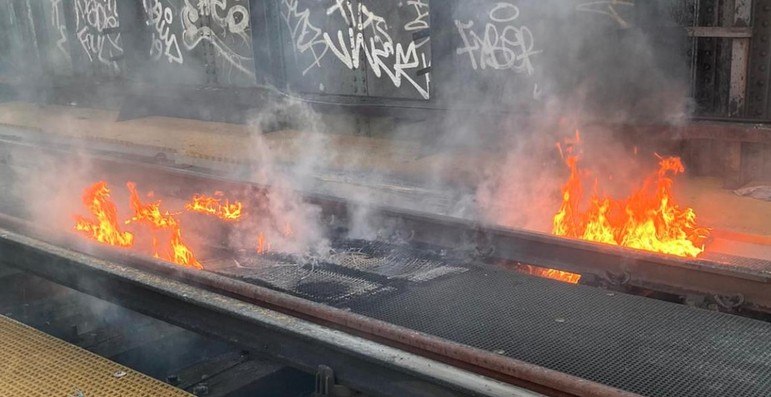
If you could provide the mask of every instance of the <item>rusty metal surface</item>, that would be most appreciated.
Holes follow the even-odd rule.
[[[93,396],[114,397],[147,396],[193,396],[186,392],[115,363],[10,319],[0,315],[0,383],[2,390],[0,394],[14,397],[41,396]]]

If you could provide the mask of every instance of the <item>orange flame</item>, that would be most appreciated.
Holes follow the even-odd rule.
[[[258,254],[264,254],[268,252],[271,248],[271,246],[269,242],[268,243],[263,232],[258,233],[257,242],[257,250]]]
[[[553,269],[545,268],[529,265],[521,265],[517,267],[520,272],[538,277],[551,279],[572,284],[578,284],[582,277],[582,275]]]
[[[151,227],[153,231],[153,240],[154,256],[183,266],[201,269],[204,268],[197,260],[191,250],[183,243],[181,233],[181,228],[176,218],[168,212],[162,213],[160,209],[161,202],[145,204],[141,200],[134,183],[130,182],[126,183],[131,195],[130,197],[131,205],[136,214],[126,223],[135,222],[143,222]],[[158,232],[165,231],[171,232],[168,240],[168,248],[159,254]]]
[[[117,209],[110,197],[110,191],[106,182],[100,181],[86,189],[83,198],[83,202],[97,221],[90,220],[81,216],[76,216],[76,222],[74,229],[82,233],[92,239],[102,243],[120,247],[129,247],[133,245],[134,236],[131,233],[119,231],[117,216]]]
[[[695,211],[690,208],[679,208],[672,196],[673,176],[684,172],[684,166],[678,157],[660,158],[658,172],[647,179],[639,189],[625,200],[617,200],[607,197],[600,197],[596,191],[591,198],[589,208],[583,212],[579,207],[583,195],[578,156],[570,152],[565,160],[571,174],[562,189],[563,195],[562,205],[553,219],[553,234],[568,237],[685,257],[695,257],[704,251],[704,242],[709,234],[709,229],[697,225]]]
[[[227,221],[236,221],[241,218],[243,206],[241,202],[236,201],[231,204],[226,198],[223,203],[221,199],[201,194],[195,194],[191,201],[186,204],[185,208],[190,211],[208,215],[216,216],[220,219]],[[221,195],[221,192],[214,193]]]

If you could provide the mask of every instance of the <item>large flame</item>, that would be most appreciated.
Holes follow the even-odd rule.
[[[102,243],[120,247],[129,247],[133,245],[134,237],[131,233],[120,230],[119,225],[116,206],[111,199],[110,192],[106,182],[100,181],[85,190],[83,197],[83,202],[96,220],[88,219],[82,216],[76,216],[75,230],[81,232],[92,239]]]
[[[131,182],[126,184],[130,193],[130,203],[135,215],[125,222],[119,222],[116,207],[110,196],[110,191],[106,182],[98,182],[86,189],[82,200],[95,219],[91,219],[81,216],[76,216],[74,229],[86,236],[102,243],[120,247],[133,247],[140,250],[139,243],[135,244],[135,235],[141,237],[140,230],[131,229],[134,233],[121,231],[119,225],[124,224],[139,223],[149,226],[149,235],[152,246],[152,253],[154,257],[188,267],[202,269],[202,265],[197,259],[187,244],[183,242],[181,226],[176,214],[166,211],[161,211],[161,202],[151,203],[144,203],[140,197],[135,184]],[[240,220],[243,214],[243,204],[238,201],[231,202],[227,199],[222,199],[223,192],[215,192],[214,197],[201,194],[197,194],[184,206],[187,211],[214,216],[223,221],[232,222]],[[264,232],[259,232],[256,241],[256,251],[260,254],[264,254],[272,248]],[[278,233],[288,238],[295,234],[287,222]]]
[[[564,160],[570,171],[570,175],[562,190],[562,205],[553,219],[553,234],[568,237],[685,257],[695,257],[704,251],[704,243],[709,234],[709,229],[697,226],[695,210],[688,208],[680,208],[672,196],[673,176],[685,172],[680,158],[675,157],[660,158],[659,169],[656,173],[645,180],[641,187],[627,199],[619,200],[599,195],[597,187],[589,202],[589,208],[584,210],[580,208],[583,196],[582,179],[583,175],[579,166],[579,156],[569,151]]]
[[[197,194],[186,204],[185,208],[190,211],[213,216],[225,221],[236,221],[240,219],[242,215],[242,210],[243,206],[241,202],[237,201],[230,203],[228,199],[223,199],[202,194]],[[214,196],[222,196],[222,192],[216,192]]]
[[[187,245],[182,241],[181,228],[179,223],[175,216],[167,212],[161,212],[160,207],[161,202],[153,203],[143,203],[140,198],[134,183],[130,182],[126,184],[130,192],[130,201],[135,214],[129,222],[143,222],[151,227],[154,253],[155,257],[170,261],[177,264],[185,266],[199,269],[203,268]]]

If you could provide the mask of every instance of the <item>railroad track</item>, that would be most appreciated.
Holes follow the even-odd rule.
[[[684,260],[557,238],[539,234],[479,225],[467,221],[389,208],[373,208],[370,217],[391,228],[384,233],[392,242],[354,242],[331,232],[344,226],[356,204],[333,197],[309,194],[304,199],[319,206],[330,227],[333,245],[342,255],[313,265],[297,262],[289,273],[312,272],[315,278],[292,278],[269,257],[229,252],[208,259],[207,271],[190,270],[148,258],[93,245],[65,233],[50,233],[46,228],[9,215],[0,216],[0,248],[3,263],[195,331],[250,347],[254,351],[312,373],[321,364],[334,368],[341,382],[374,395],[435,395],[439,390],[453,395],[528,395],[527,389],[548,395],[596,396],[649,395],[731,395],[730,380],[721,374],[704,381],[704,368],[682,371],[671,377],[656,377],[668,365],[650,366],[652,356],[678,352],[671,339],[703,336],[677,358],[689,364],[703,355],[714,358],[720,367],[739,368],[769,352],[771,329],[767,323],[583,285],[575,286],[534,278],[506,269],[508,264],[525,263],[576,272],[628,292],[638,289],[676,296],[700,295],[723,303],[730,311],[764,313],[771,308],[771,296],[766,292],[770,266],[761,262],[729,264],[706,260]],[[85,154],[97,168],[129,176],[153,175],[189,188],[212,185],[226,191],[260,190],[267,187],[225,177],[234,173],[192,168],[177,158],[175,164],[155,164],[103,151]],[[38,155],[69,157],[68,146],[1,138],[0,144],[8,163],[33,165]],[[741,385],[747,396],[768,386],[771,367],[767,364],[755,367],[751,381]],[[738,344],[714,346],[707,335],[731,333]],[[251,271],[226,265],[236,259],[256,261]],[[745,341],[755,340],[751,358],[740,351]],[[352,266],[344,259],[354,254],[369,261]],[[673,394],[689,383],[692,394]],[[652,337],[640,329],[651,329],[664,336]],[[619,374],[619,365],[637,374]]]

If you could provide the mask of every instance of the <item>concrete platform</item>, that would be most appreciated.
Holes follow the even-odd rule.
[[[128,397],[137,396],[150,397],[193,396],[188,393],[125,367],[3,316],[0,316],[0,395],[17,397],[38,396],[57,396],[80,397],[103,396]]]

